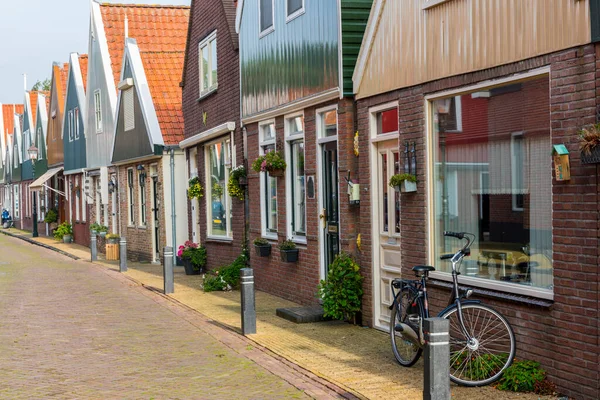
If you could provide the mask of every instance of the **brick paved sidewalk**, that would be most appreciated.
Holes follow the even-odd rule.
[[[275,308],[299,306],[296,304],[262,292],[256,292],[257,334],[248,336],[251,340],[297,365],[361,398],[380,399],[422,399],[423,367],[422,360],[411,368],[403,368],[396,363],[391,350],[387,333],[335,321],[304,324],[296,324],[275,316]],[[240,293],[236,291],[205,293],[200,289],[201,276],[186,276],[182,268],[175,267],[175,293],[169,297],[197,311],[220,324],[241,333],[240,312]],[[527,394],[520,394],[498,391],[491,387],[477,388],[466,388],[453,385],[451,389],[453,399],[483,399],[487,400],[522,399],[532,400],[553,398]],[[124,275],[150,289],[161,292],[163,288],[162,266],[128,262],[129,271]],[[89,249],[59,244],[58,248],[83,258],[89,258]],[[97,264],[114,271],[118,270],[118,264],[101,260]]]

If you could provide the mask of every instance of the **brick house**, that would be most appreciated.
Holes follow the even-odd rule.
[[[270,257],[252,257],[256,285],[260,289],[303,304],[318,303],[317,284],[327,275],[328,267],[341,249],[355,254],[358,229],[359,207],[349,204],[347,177],[356,182],[357,159],[353,152],[354,136],[354,110],[351,76],[371,7],[372,1],[355,1],[325,2],[313,0],[299,1],[244,0],[239,2],[236,19],[236,29],[240,36],[241,120],[245,134],[248,166],[260,156],[276,150],[285,159],[287,167],[282,178],[268,171],[256,172],[249,169],[248,180],[250,242],[259,237],[269,240],[272,246]],[[294,240],[299,250],[299,259],[296,263],[282,262],[278,245],[285,239]]]
[[[239,123],[239,67],[238,36],[235,30],[235,19],[236,3],[231,0],[220,0],[200,1],[192,0],[182,84],[183,90],[183,109],[185,124],[185,138],[179,145],[186,149],[189,178],[198,177],[204,189],[204,196],[199,199],[195,198],[188,201],[190,218],[189,235],[192,241],[203,244],[207,250],[207,267],[212,268],[227,264],[241,254],[245,238],[245,222],[244,201],[229,195],[227,188],[230,173],[233,168],[244,166],[244,142]]]
[[[438,261],[441,254],[457,248],[456,239],[443,237],[443,230],[472,232],[477,236],[468,261],[463,263],[460,281],[509,318],[517,337],[517,357],[539,361],[562,392],[576,398],[599,399],[599,389],[598,296],[598,206],[597,167],[581,163],[577,131],[597,121],[599,85],[600,48],[592,42],[598,40],[598,1],[545,3],[541,1],[507,4],[499,10],[460,0],[412,2],[408,4],[375,0],[353,79],[357,102],[360,162],[358,170],[361,186],[370,189],[361,195],[360,226],[362,239],[361,266],[364,277],[363,322],[386,331],[389,325],[390,281],[396,277],[412,277],[411,266],[422,264],[437,266],[431,277],[430,303],[435,314],[447,304],[450,264]],[[553,173],[552,148],[562,143],[570,150],[571,180],[558,182]],[[406,172],[417,175],[417,192],[397,194],[387,183],[391,175]]]
[[[149,10],[157,21],[154,28],[159,30],[161,39],[143,47],[131,36],[125,40],[115,122],[115,134],[112,151],[112,164],[116,166],[120,231],[128,240],[128,255],[133,259],[155,262],[159,262],[165,246],[174,246],[181,238],[187,239],[188,219],[186,204],[186,192],[185,155],[178,145],[183,138],[183,121],[180,82],[184,58],[185,40],[190,7],[153,7]],[[145,31],[139,30],[136,34],[143,36]]]

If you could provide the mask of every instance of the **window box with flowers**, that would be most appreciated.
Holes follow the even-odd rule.
[[[182,259],[186,275],[197,275],[203,272],[207,261],[206,248],[190,241],[186,241],[184,245],[180,245],[178,249],[177,256]]]
[[[261,257],[267,257],[270,255],[271,251],[271,245],[269,241],[267,239],[258,237],[260,238],[255,239],[253,243],[254,243],[256,254],[257,255]]]
[[[227,186],[228,192],[231,197],[235,197],[240,200],[244,200],[245,192],[242,186],[246,184],[246,169],[242,166],[238,166],[230,172],[229,178]]]
[[[283,176],[287,165],[284,159],[279,152],[275,151],[271,151],[263,155],[259,156],[252,164],[252,169],[257,172],[268,172],[270,176]]]
[[[299,257],[299,251],[296,246],[296,244],[290,239],[288,239],[282,242],[281,242],[279,246],[280,250],[281,260],[288,263],[297,262]]]
[[[203,195],[203,189],[202,185],[201,185],[198,177],[194,177],[189,180],[189,185],[187,193],[189,199],[195,199],[193,198],[199,199],[204,196]]]
[[[392,176],[389,181],[389,186],[394,188],[398,192],[405,192],[403,193],[416,192],[417,190],[417,186],[416,184],[417,180],[415,175],[404,173],[402,174],[397,174]]]

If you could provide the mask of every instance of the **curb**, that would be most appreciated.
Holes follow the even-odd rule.
[[[3,235],[9,236],[20,239],[29,243],[35,245],[51,250],[52,250],[75,260],[82,260],[82,259],[74,255],[57,248],[37,241],[26,237],[9,232],[0,229],[0,233],[5,234]]]

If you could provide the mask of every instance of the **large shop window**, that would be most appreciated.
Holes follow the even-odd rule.
[[[277,177],[272,177],[268,171],[261,172],[261,195],[262,221],[262,235],[266,237],[277,239],[277,226],[278,222],[277,215]],[[276,150],[276,133],[274,120],[260,124],[260,147],[259,151],[261,155]]]
[[[440,255],[455,251],[460,242],[453,238],[444,238],[443,231],[466,231],[476,235],[476,240],[471,249],[471,257],[465,258],[461,271],[464,276],[475,278],[484,286],[528,294],[551,293],[553,288],[551,204],[552,195],[551,184],[549,77],[545,75],[522,81],[514,81],[490,88],[478,89],[470,93],[430,101],[432,117],[433,157],[433,224],[434,228],[433,255],[437,261]],[[435,261],[443,272],[451,272],[451,263]]]
[[[230,139],[228,138],[217,141],[205,146],[205,159],[209,161],[206,165],[206,190],[207,194],[206,199],[207,203],[208,217],[207,225],[209,237],[220,238],[232,238],[231,223],[231,201],[226,187],[228,181],[231,168]]]
[[[286,140],[288,147],[286,152],[289,175],[288,174],[289,190],[287,194],[287,203],[289,211],[288,216],[288,234],[295,240],[302,242],[306,241],[305,179],[304,164],[304,117],[299,115],[286,119]]]

